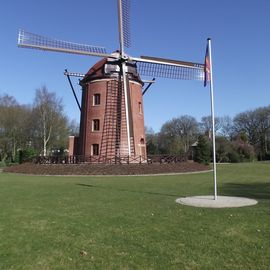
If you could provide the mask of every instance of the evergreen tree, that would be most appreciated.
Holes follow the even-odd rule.
[[[209,164],[210,162],[210,153],[211,149],[210,146],[209,141],[205,136],[201,135],[198,138],[198,143],[195,154],[195,161],[199,162],[200,163]]]

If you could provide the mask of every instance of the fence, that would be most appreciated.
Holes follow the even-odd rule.
[[[105,156],[83,156],[77,155],[75,156],[39,156],[34,159],[34,163],[39,164],[80,164],[84,163],[95,164],[147,164],[160,163],[158,164],[167,163],[176,163],[183,162],[187,161],[187,155],[148,155],[147,159],[141,156],[129,157],[131,156],[116,156],[112,158],[109,158]]]

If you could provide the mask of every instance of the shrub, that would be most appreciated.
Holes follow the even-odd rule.
[[[0,168],[3,167],[7,166],[6,165],[6,162],[3,160],[1,160],[0,163]]]
[[[230,162],[234,163],[238,163],[242,161],[240,155],[235,151],[233,150],[228,153],[228,157],[230,161]]]
[[[198,144],[195,152],[195,156],[194,160],[200,163],[209,164],[210,162],[210,146],[209,141],[205,136],[201,135],[198,138]]]
[[[37,153],[35,149],[33,148],[27,148],[23,150],[19,150],[17,153],[16,160],[16,162],[20,163],[20,164],[25,162],[32,161],[37,155]]]

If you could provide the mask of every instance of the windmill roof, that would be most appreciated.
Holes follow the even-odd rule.
[[[112,58],[103,58],[91,67],[80,82],[80,85],[83,85],[88,82],[93,80],[100,79],[109,78],[118,76],[119,72],[119,67],[118,69],[119,61]],[[143,85],[143,83],[136,69],[136,65],[135,63],[127,62],[128,69],[127,74],[129,75],[129,79],[135,80]],[[105,71],[105,66],[107,63],[109,67]]]
[[[94,79],[105,76],[104,75],[104,65],[106,64],[107,60],[107,58],[103,58],[91,67],[85,75],[85,76],[81,81],[81,83],[85,83],[90,80],[93,79]]]

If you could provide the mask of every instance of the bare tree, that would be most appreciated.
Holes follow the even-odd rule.
[[[256,117],[256,113],[255,115],[254,111],[246,111],[236,115],[233,120],[234,124],[235,133],[245,133],[248,137],[249,142],[253,145],[255,145],[257,144],[259,140],[258,135],[258,131],[257,129],[258,125]]]
[[[247,111],[237,114],[234,119],[234,128],[237,133],[245,133],[248,137],[248,142],[254,146],[261,160],[268,152],[269,145],[270,119],[270,106],[267,107],[263,107],[252,110]]]
[[[176,118],[174,118],[163,125],[161,129],[161,135],[165,136],[166,134],[167,139],[171,138],[172,143],[174,146],[172,147],[176,147],[180,148],[183,147],[183,151],[185,154],[189,150],[189,146],[197,139],[198,131],[198,123],[194,117],[187,115],[183,115],[183,116]]]
[[[29,138],[28,125],[31,114],[31,108],[28,106],[19,105],[17,101],[13,97],[6,94],[7,95],[0,96],[0,151],[1,159],[5,160],[8,156],[13,162],[16,155],[17,149],[25,147]]]
[[[159,133],[155,133],[155,132],[151,127],[147,127],[145,126],[146,143],[147,153],[149,155],[155,155],[159,154],[158,134]]]
[[[257,128],[259,137],[260,139],[260,149],[262,153],[262,154],[264,157],[267,153],[268,155],[269,146],[268,148],[269,139],[268,134],[269,136],[270,128],[270,106],[266,107],[263,107],[259,108],[254,111],[255,112],[258,124]]]
[[[75,136],[79,136],[79,132],[80,126],[78,122],[74,119],[73,119],[69,121],[69,127],[68,125],[69,133],[70,135]]]
[[[209,138],[211,138],[212,128],[212,117],[210,116],[205,116],[201,118],[201,122],[199,123],[200,131],[201,133],[205,135]],[[219,117],[215,117],[215,132],[218,133],[221,127],[221,119]]]
[[[228,139],[232,139],[234,132],[234,126],[232,118],[229,116],[222,116],[224,117],[220,117],[220,129],[219,131],[220,135]]]
[[[65,133],[67,139],[67,119],[63,113],[63,109],[62,100],[56,97],[56,94],[47,90],[46,85],[36,90],[36,92],[33,109],[33,116],[34,136],[37,140],[38,145],[42,146],[42,153],[45,157],[47,155],[48,147],[55,147],[56,141],[59,141],[63,136],[60,134]]]

